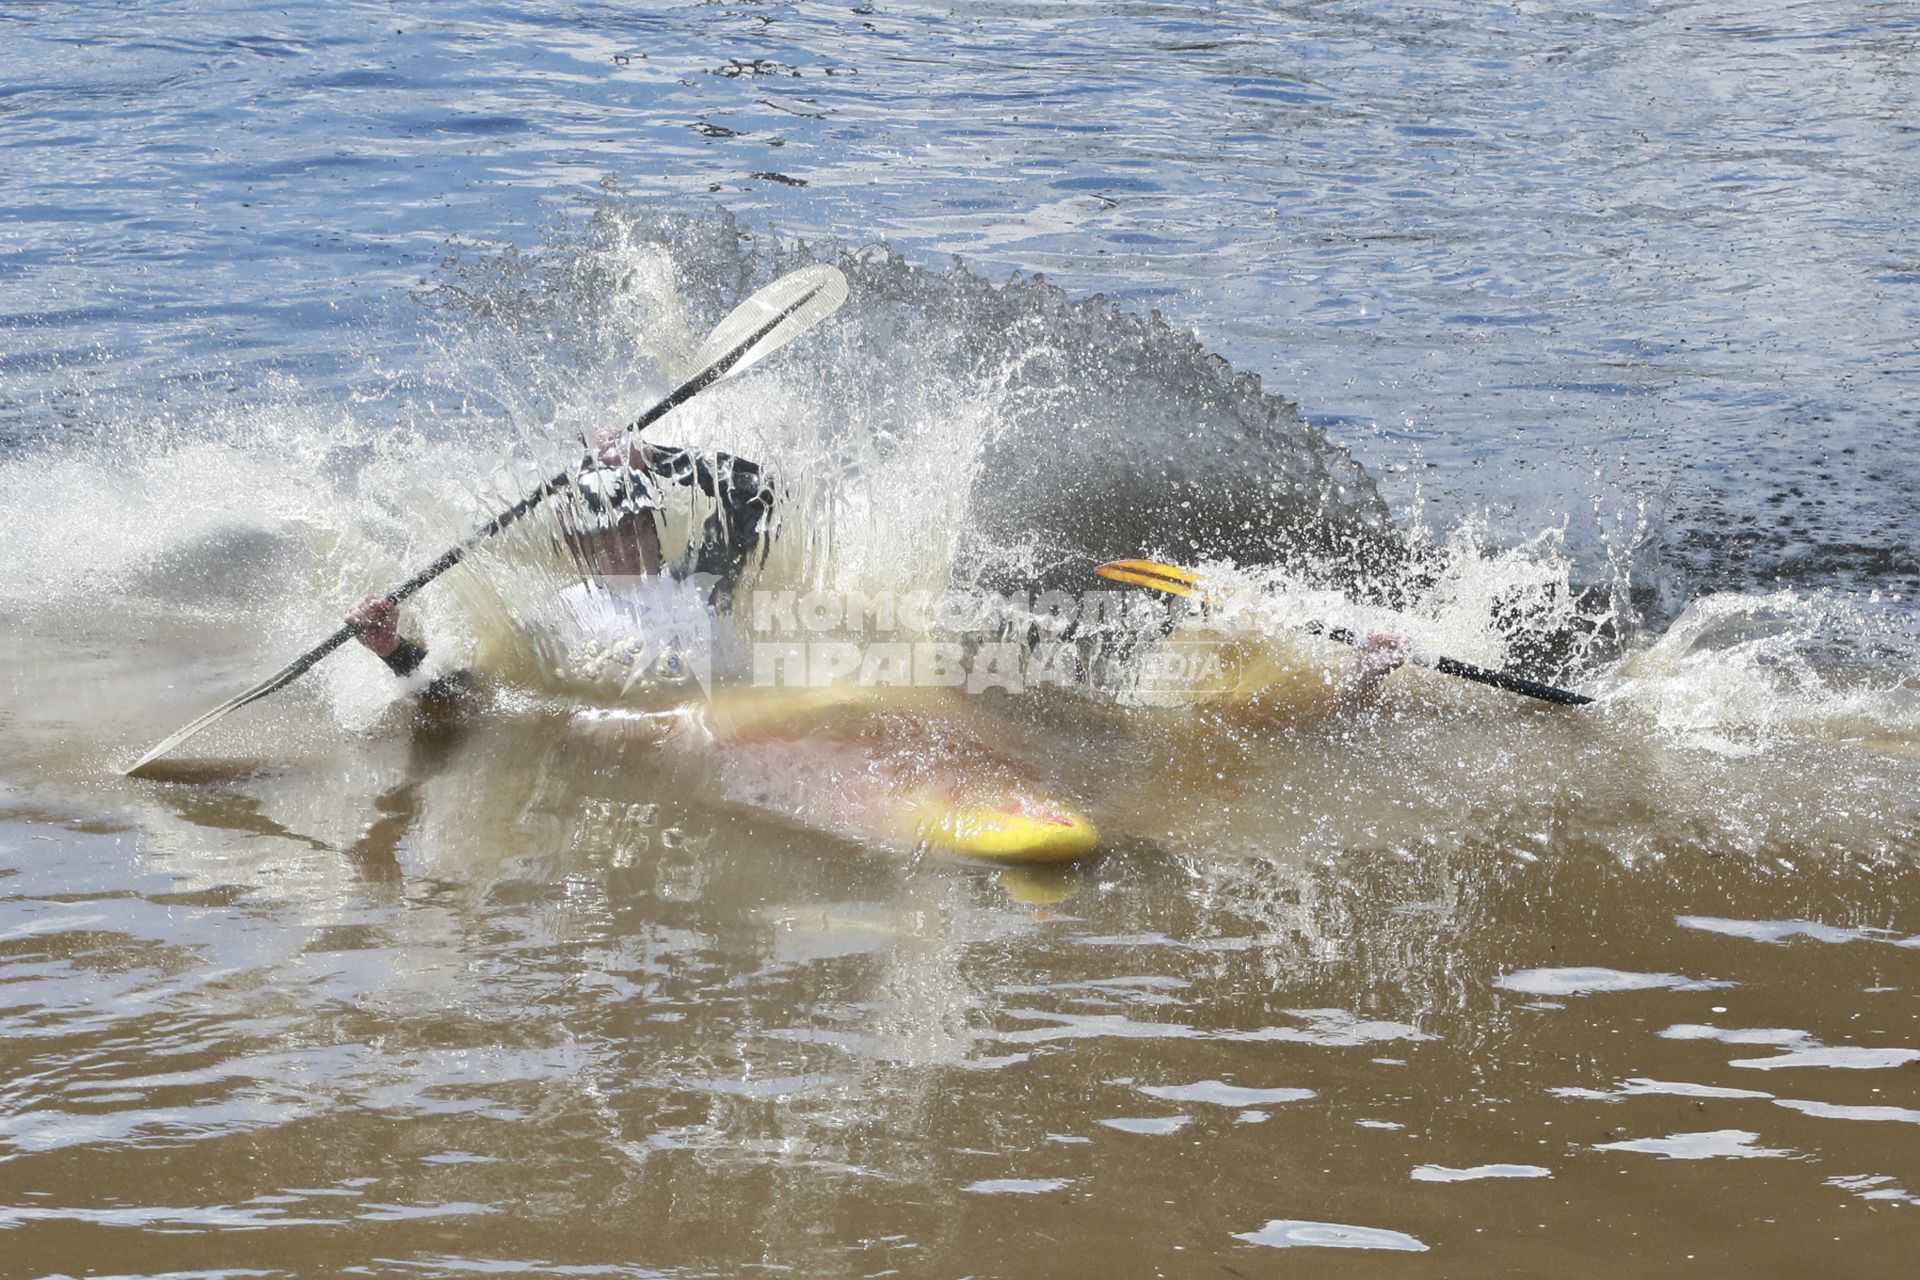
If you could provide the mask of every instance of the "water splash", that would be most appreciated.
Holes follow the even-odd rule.
[[[420,300],[432,358],[395,376],[393,392],[323,411],[291,384],[266,386],[250,401],[140,424],[139,447],[107,452],[82,439],[31,446],[0,464],[16,555],[0,590],[0,608],[150,633],[158,618],[218,624],[251,651],[304,649],[359,596],[391,584],[525,491],[597,426],[631,419],[682,374],[706,327],[754,287],[808,261],[835,261],[849,276],[853,297],[841,314],[787,353],[685,405],[655,431],[662,441],[729,450],[767,464],[781,488],[775,537],[759,583],[773,589],[860,591],[1085,590],[1093,563],[1143,553],[1197,565],[1260,604],[1224,621],[1278,634],[1307,620],[1409,634],[1421,648],[1602,691],[1611,707],[1685,748],[1748,753],[1790,740],[1857,741],[1908,754],[1920,733],[1920,699],[1904,676],[1920,646],[1883,615],[1819,596],[1718,596],[1694,603],[1663,638],[1643,640],[1645,596],[1660,592],[1661,496],[1611,512],[1606,563],[1586,563],[1557,527],[1518,544],[1495,545],[1484,520],[1397,528],[1370,477],[1291,406],[1159,319],[1123,314],[1099,297],[1075,301],[1035,276],[993,284],[960,265],[927,271],[885,250],[786,242],[729,220],[664,214],[609,191],[529,248],[458,245]],[[524,644],[525,622],[578,573],[544,521],[528,520],[409,606],[413,622],[446,663],[477,658],[509,682],[542,685],[552,664]],[[327,669],[319,680],[340,719],[366,724],[390,694]],[[670,544],[706,513],[690,496],[669,514]]]
[[[778,242],[726,220],[664,216],[611,194],[536,251],[478,249],[455,257],[427,298],[445,320],[442,349],[487,398],[549,439],[632,414],[682,365],[699,328],[756,285],[810,261],[832,261],[848,275],[852,298],[836,319],[773,369],[718,389],[658,428],[660,438],[737,449],[775,467],[783,481],[785,540],[776,560],[793,583],[839,588],[1078,585],[1093,562],[1150,549],[1172,556],[1229,556],[1244,562],[1298,561],[1348,584],[1395,564],[1399,539],[1376,487],[1345,451],[1302,422],[1296,409],[1158,318],[1122,314],[1099,296],[1077,302],[1036,276],[994,285],[960,265],[925,271],[886,251]]]
[[[1668,739],[1727,756],[1749,756],[1795,742],[1856,745],[1895,755],[1920,755],[1920,690],[1908,675],[1917,655],[1912,634],[1903,634],[1894,619],[1828,593],[1781,591],[1762,595],[1722,593],[1695,600],[1662,636],[1627,657],[1613,674],[1614,693]]]

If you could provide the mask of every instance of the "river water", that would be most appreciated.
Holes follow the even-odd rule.
[[[1920,1233],[1920,689],[1915,688],[1920,396],[1920,21],[1907,3],[685,5],[48,3],[0,9],[0,1026],[0,1271],[8,1275],[635,1275],[1908,1274]],[[354,599],[399,580],[548,469],[581,429],[636,415],[732,303],[789,267],[835,261],[853,292],[840,317],[655,428],[775,467],[782,515],[755,604],[798,597],[1088,589],[1098,559],[1141,553],[1200,563],[1280,625],[1309,611],[1593,693],[1595,706],[1553,709],[1416,671],[1391,676],[1379,703],[1285,723],[1085,689],[995,687],[848,737],[818,728],[737,750],[570,683],[523,636],[562,573],[538,522],[501,540],[408,606],[438,665],[472,664],[486,692],[464,715],[429,714],[356,648],[132,780],[118,766],[327,633]],[[967,763],[984,744],[1002,768],[1099,823],[1103,856],[1062,872],[971,865],[837,822],[830,800]]]

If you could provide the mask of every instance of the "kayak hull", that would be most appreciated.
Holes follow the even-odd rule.
[[[1038,790],[1030,778],[989,745],[991,725],[966,722],[954,704],[922,690],[823,689],[722,691],[709,700],[700,716],[713,757],[724,762],[721,774],[741,783],[761,806],[790,812],[806,824],[895,845],[999,864],[1059,864],[1086,858],[1097,850],[1100,835],[1087,816]]]
[[[929,798],[908,801],[903,805],[915,843],[938,851],[996,863],[1039,864],[1072,862],[1089,856],[1098,848],[1098,831],[1086,817],[1059,805],[1013,798],[999,803],[961,802]]]

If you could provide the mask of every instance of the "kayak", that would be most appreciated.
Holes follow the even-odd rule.
[[[1070,862],[1088,857],[1098,846],[1098,831],[1087,818],[1056,802],[1010,795],[993,798],[960,798],[935,792],[912,794],[897,799],[893,807],[899,821],[898,835],[911,831],[913,843],[935,850],[993,862],[1032,864]]]
[[[1046,793],[983,741],[985,728],[938,691],[836,688],[719,690],[692,718],[702,731],[696,749],[712,751],[723,784],[757,807],[785,813],[808,825],[865,840],[1000,864],[1026,865],[1074,862],[1089,857],[1100,848],[1097,826],[1076,807]]]

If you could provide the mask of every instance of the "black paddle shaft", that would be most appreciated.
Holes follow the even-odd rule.
[[[1559,705],[1586,705],[1595,701],[1591,697],[1499,670],[1485,668],[1445,656],[1435,656],[1423,664],[1444,673]],[[1330,627],[1318,622],[1309,622],[1305,628],[1309,633],[1322,635],[1341,643],[1358,646],[1362,639],[1349,628],[1338,626]]]
[[[813,267],[779,280],[737,307],[716,330],[702,354],[703,367],[627,427],[627,433],[638,432],[748,360],[770,353],[839,307],[846,299],[845,279],[831,267]],[[231,712],[267,696],[289,684],[356,635],[368,631],[368,623],[348,623],[276,673],[179,730],[122,772],[133,774]],[[511,507],[499,513],[384,597],[390,603],[399,604],[459,562],[482,541],[502,531],[570,482],[570,471],[555,473]],[[758,324],[744,318],[749,308],[758,305],[764,312],[775,305],[767,295],[797,287],[805,292]],[[715,343],[724,341],[732,344],[720,355],[705,359]],[[796,327],[768,345],[781,326],[793,320]],[[753,331],[734,337],[737,326],[754,323]],[[812,279],[801,284],[798,278],[811,272]]]
[[[556,473],[512,506],[498,513],[462,542],[452,547],[409,579],[386,594],[384,598],[397,606],[463,560],[470,551],[532,511],[551,494],[568,485],[571,477],[569,470]],[[354,636],[370,628],[366,623],[348,623],[292,663],[283,671],[284,683],[296,678]]]

